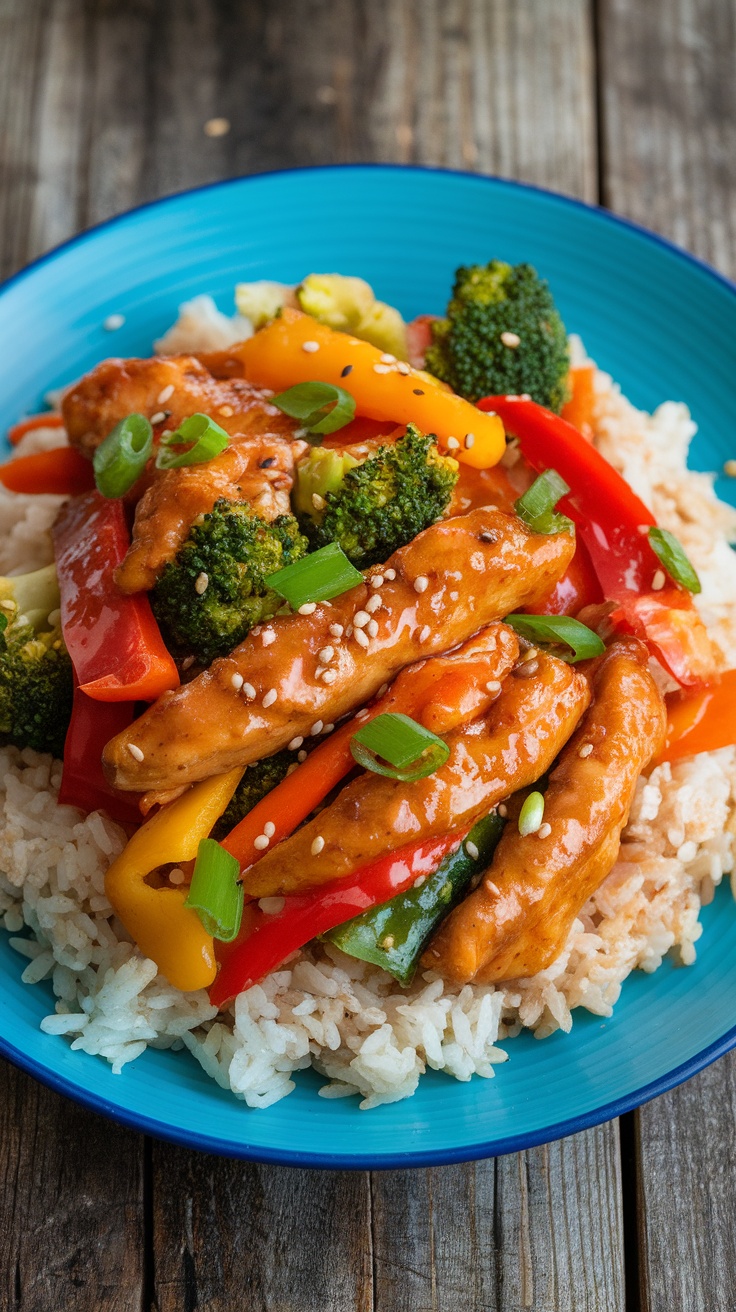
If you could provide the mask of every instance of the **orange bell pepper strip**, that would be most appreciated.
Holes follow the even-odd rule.
[[[93,700],[114,702],[156,699],[162,692],[179,686],[179,676],[175,662],[165,647],[146,595],[126,596],[115,585],[114,572],[127,552],[129,537],[123,504],[92,492],[64,503],[52,530],[61,598],[62,632],[80,688]]]
[[[253,846],[269,820],[275,827],[270,846],[287,837],[355,766],[350,749],[350,741],[357,728],[379,714],[397,712],[417,718],[431,731],[440,734],[478,714],[495,697],[485,687],[490,678],[499,678],[498,654],[494,646],[485,653],[476,649],[463,660],[463,647],[452,655],[431,658],[401,671],[388,691],[340,727],[246,814],[242,821],[221,841],[221,846],[238,860],[244,870],[254,864],[264,854]],[[476,648],[481,634],[466,645]]]
[[[571,368],[568,379],[570,390],[570,398],[562,408],[561,417],[576,428],[588,439],[592,437],[592,432],[595,396],[594,383],[596,369],[594,364],[591,363]]]
[[[181,797],[161,810],[134,834],[121,854],[110,866],[105,877],[105,892],[117,915],[144,955],[153,960],[172,985],[185,991],[209,987],[215,979],[216,967],[213,941],[195,910],[185,905],[189,887],[153,887],[145,878],[162,865],[185,863],[196,858],[200,841],[207,836],[227,806],[243,772],[239,768],[196,784]]]
[[[666,695],[667,723],[665,746],[657,762],[676,760],[702,752],[715,750],[736,744],[736,669],[723,672],[718,681],[696,690],[679,690]]]
[[[281,316],[230,351],[241,359],[247,380],[278,392],[307,381],[322,381],[342,388],[355,398],[358,415],[373,419],[416,424],[422,432],[436,434],[440,446],[447,451],[449,438],[460,444],[449,452],[461,462],[481,469],[498,463],[506,448],[503,422],[494,414],[482,414],[469,402],[442,387],[438,382],[406,365],[387,363],[382,351],[368,343],[328,327],[297,310],[285,306]],[[468,435],[472,435],[470,446],[465,445]]]
[[[29,494],[52,494],[75,496],[94,488],[94,475],[92,463],[73,447],[63,446],[51,450],[18,457],[0,465],[0,482],[10,491]]]
[[[13,446],[17,445],[28,432],[43,428],[60,428],[64,426],[63,416],[55,412],[50,412],[34,415],[18,422],[9,429],[7,434],[9,443]]]

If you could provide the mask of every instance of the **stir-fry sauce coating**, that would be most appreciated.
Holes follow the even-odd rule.
[[[62,412],[70,443],[91,459],[97,447],[121,419],[132,413],[140,413],[156,423],[158,430],[173,430],[186,418],[197,412],[208,414],[230,435],[292,435],[296,424],[270,403],[268,397],[244,380],[217,380],[200,361],[191,355],[144,359],[110,359],[101,363],[67,391],[62,401]]]
[[[574,551],[574,538],[568,534],[538,535],[513,515],[481,508],[469,514],[434,525],[366,576],[366,582],[327,603],[307,606],[308,613],[275,618],[186,686],[161,698],[129,730],[110,741],[103,756],[107,775],[120,788],[140,791],[176,788],[276,752],[296,736],[320,733],[324,727],[365,702],[405,665],[463,642],[484,625],[536,600],[565,571]],[[329,662],[321,654],[332,647]]]
[[[638,776],[660,749],[665,729],[664,703],[648,668],[646,648],[634,638],[616,641],[593,671],[594,702],[562,754],[545,794],[544,826],[523,838],[515,824],[509,823],[481,885],[449,915],[423,956],[424,964],[457,981],[498,981],[532,975],[549,965],[561,951],[577,913],[613,867],[618,852],[621,832],[627,820]]]
[[[536,780],[551,764],[587,707],[591,694],[585,676],[555,657],[541,654],[519,665],[503,683],[500,695],[484,716],[446,735],[451,757],[434,774],[410,784],[366,772],[346,787],[331,806],[261,859],[244,881],[246,892],[257,897],[286,892],[340,878],[384,854],[412,842],[467,828],[512,792]],[[513,647],[504,637],[502,653],[510,666]]]
[[[281,436],[265,435],[241,438],[214,459],[204,463],[157,473],[136,507],[131,546],[115,578],[122,591],[129,594],[152,588],[165,564],[174,557],[187,537],[190,527],[199,515],[210,512],[218,499],[248,503],[256,515],[269,521],[290,512],[290,492],[293,482],[294,457],[304,449],[304,444],[285,441]]]

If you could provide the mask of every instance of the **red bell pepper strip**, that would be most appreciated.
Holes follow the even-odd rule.
[[[7,435],[9,443],[13,446],[17,445],[28,432],[41,428],[60,428],[64,426],[63,416],[55,412],[50,412],[34,415],[18,422],[9,429]]]
[[[411,844],[359,869],[342,879],[306,892],[285,896],[283,910],[275,914],[267,914],[254,904],[247,908],[243,926],[237,940],[231,944],[216,943],[216,953],[221,968],[209,992],[212,1004],[221,1007],[238,994],[265,977],[293,952],[321,934],[406,890],[419,877],[433,873],[447,854],[458,848],[464,836],[455,834]]]
[[[101,761],[103,748],[112,737],[129,726],[135,717],[135,704],[131,702],[101,703],[88,697],[79,687],[75,687],[72,715],[64,746],[63,770],[58,803],[75,806],[88,813],[103,808],[112,819],[127,826],[140,825],[142,818],[137,806],[137,794],[119,792],[110,786],[104,777]]]
[[[588,550],[605,597],[618,604],[610,619],[620,628],[645,638],[674,678],[683,685],[701,684],[712,671],[712,653],[709,638],[688,591],[673,582],[660,591],[652,589],[653,578],[662,567],[648,540],[647,529],[656,523],[650,511],[595,447],[563,419],[531,401],[516,397],[486,397],[478,403],[480,409],[497,412],[509,432],[518,438],[523,456],[539,472],[553,467],[569,485],[572,493],[560,502],[560,509],[573,519]]]
[[[550,591],[534,608],[534,613],[540,614],[576,616],[580,610],[589,605],[598,604],[603,600],[603,594],[586,547],[581,537],[578,537],[574,556],[567,570]]]
[[[29,494],[53,494],[74,496],[92,489],[94,485],[94,475],[92,463],[73,447],[61,446],[50,450],[24,456],[19,456],[0,465],[0,482],[10,491]]]
[[[64,503],[52,530],[61,597],[62,632],[81,689],[96,701],[110,702],[151,701],[180,683],[177,668],[164,644],[146,595],[125,596],[114,582],[114,569],[122,562],[130,542],[122,503],[92,492]]]
[[[736,744],[736,669],[723,672],[718,681],[699,689],[677,691],[666,695],[667,719],[667,731],[664,749],[657,762],[671,761],[702,752],[715,750]]]

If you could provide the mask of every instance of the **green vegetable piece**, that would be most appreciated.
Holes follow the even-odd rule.
[[[354,398],[346,390],[317,380],[296,385],[271,398],[272,403],[288,415],[301,421],[310,434],[325,435],[339,430],[354,418],[356,405]]]
[[[547,615],[530,615],[519,613],[507,616],[504,621],[523,637],[542,647],[551,646],[558,657],[571,663],[601,655],[605,652],[605,645],[597,634],[579,621],[569,616]],[[564,644],[567,650],[559,650],[559,644]]]
[[[545,802],[543,794],[538,791],[533,791],[528,795],[523,804],[518,819],[518,829],[521,836],[527,836],[537,832],[543,821]]]
[[[575,533],[574,523],[567,516],[554,512],[554,508],[558,501],[571,490],[555,469],[549,469],[540,474],[522,497],[516,501],[514,507],[517,515],[527,523],[536,533],[550,534],[565,531]]]
[[[183,421],[177,430],[162,440],[156,458],[156,467],[163,470],[184,467],[206,462],[213,459],[228,447],[230,438],[227,433],[206,414],[196,413]],[[173,448],[192,443],[187,450],[175,455]]]
[[[59,590],[56,569],[53,564],[24,575],[0,579],[0,725],[0,735],[20,748],[29,747],[61,758],[72,709],[73,689],[72,664],[62,638],[59,610]]]
[[[250,320],[256,330],[276,317],[285,305],[296,306],[296,299],[293,287],[269,280],[260,280],[255,282],[237,284],[235,291],[235,302],[239,314]]]
[[[184,905],[196,911],[207,933],[221,942],[232,942],[237,936],[241,924],[244,901],[243,887],[239,881],[240,867],[239,861],[212,839],[206,838],[200,842],[190,888]]]
[[[476,824],[460,847],[443,861],[436,871],[419,884],[390,900],[337,927],[325,936],[342,951],[357,958],[380,966],[392,974],[403,986],[411,983],[422,951],[441,921],[464,895],[472,878],[488,867],[505,822],[494,812]]]
[[[434,773],[449,758],[450,750],[445,741],[408,716],[398,713],[384,713],[374,718],[355,732],[350,741],[351,754],[358,764],[375,773],[405,782],[412,782]]]
[[[153,431],[149,420],[141,414],[133,413],[119,422],[97,448],[92,459],[97,490],[106,498],[119,498],[125,495],[135,483],[144,470],[153,448]]]
[[[695,594],[700,593],[702,589],[699,577],[678,539],[670,531],[657,527],[650,527],[648,535],[650,545],[665,569],[675,581],[687,590]]]
[[[408,359],[406,324],[397,309],[375,299],[373,289],[363,279],[336,274],[310,274],[297,289],[296,295],[300,308],[322,323],[336,330],[347,332],[402,360]]]
[[[448,384],[459,394],[474,401],[485,395],[528,394],[538,403],[559,412],[568,395],[569,352],[566,331],[547,284],[529,264],[510,265],[494,259],[487,266],[477,265],[458,268],[446,317],[432,324],[433,341],[426,353],[426,369]]]
[[[330,600],[363,582],[363,577],[347,558],[337,543],[333,542],[269,576],[267,582],[269,587],[286,599],[294,610],[307,603]]]

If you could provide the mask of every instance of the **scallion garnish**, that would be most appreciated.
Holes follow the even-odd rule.
[[[352,564],[337,543],[333,542],[324,547],[305,556],[296,562],[268,576],[265,581],[268,587],[285,598],[294,610],[307,603],[330,600],[363,582],[363,576]]]
[[[574,523],[566,516],[553,511],[559,499],[569,493],[570,488],[554,469],[549,469],[540,474],[524,495],[515,502],[516,513],[522,519],[536,532],[543,534],[574,531]]]
[[[128,492],[143,471],[152,451],[153,441],[152,427],[148,419],[142,414],[132,413],[119,422],[97,448],[92,459],[96,486],[99,492],[108,499],[120,498]]]
[[[200,842],[190,888],[185,905],[196,911],[208,934],[223,942],[231,942],[236,938],[240,928],[244,898],[243,888],[239,880],[240,866],[238,861],[217,842],[208,838]]]
[[[445,741],[409,717],[396,713],[385,713],[374,718],[357,730],[350,740],[351,754],[358,764],[371,771],[400,781],[411,782],[432,774],[448,759],[450,750]]]
[[[156,467],[161,470],[184,467],[209,461],[226,449],[229,444],[228,434],[206,414],[196,413],[183,421],[176,431],[162,438],[156,460]],[[188,445],[187,451],[176,454],[172,448]]]
[[[657,527],[650,527],[648,535],[650,545],[665,569],[675,581],[691,593],[701,593],[701,585],[698,575],[691,563],[678,539],[668,530]]]
[[[354,398],[345,390],[330,384],[319,381],[312,381],[296,385],[271,398],[271,402],[292,418],[300,420],[302,425],[311,434],[324,435],[332,433],[343,427],[354,418],[356,405]]]
[[[554,652],[561,658],[571,663],[603,654],[606,646],[595,632],[574,618],[562,615],[540,615],[512,614],[505,617],[505,622],[524,638],[542,647],[551,644],[556,648],[559,643],[568,649]]]
[[[528,795],[523,804],[518,819],[518,829],[521,836],[527,836],[538,831],[542,824],[545,806],[544,796],[538,791],[533,791]]]

